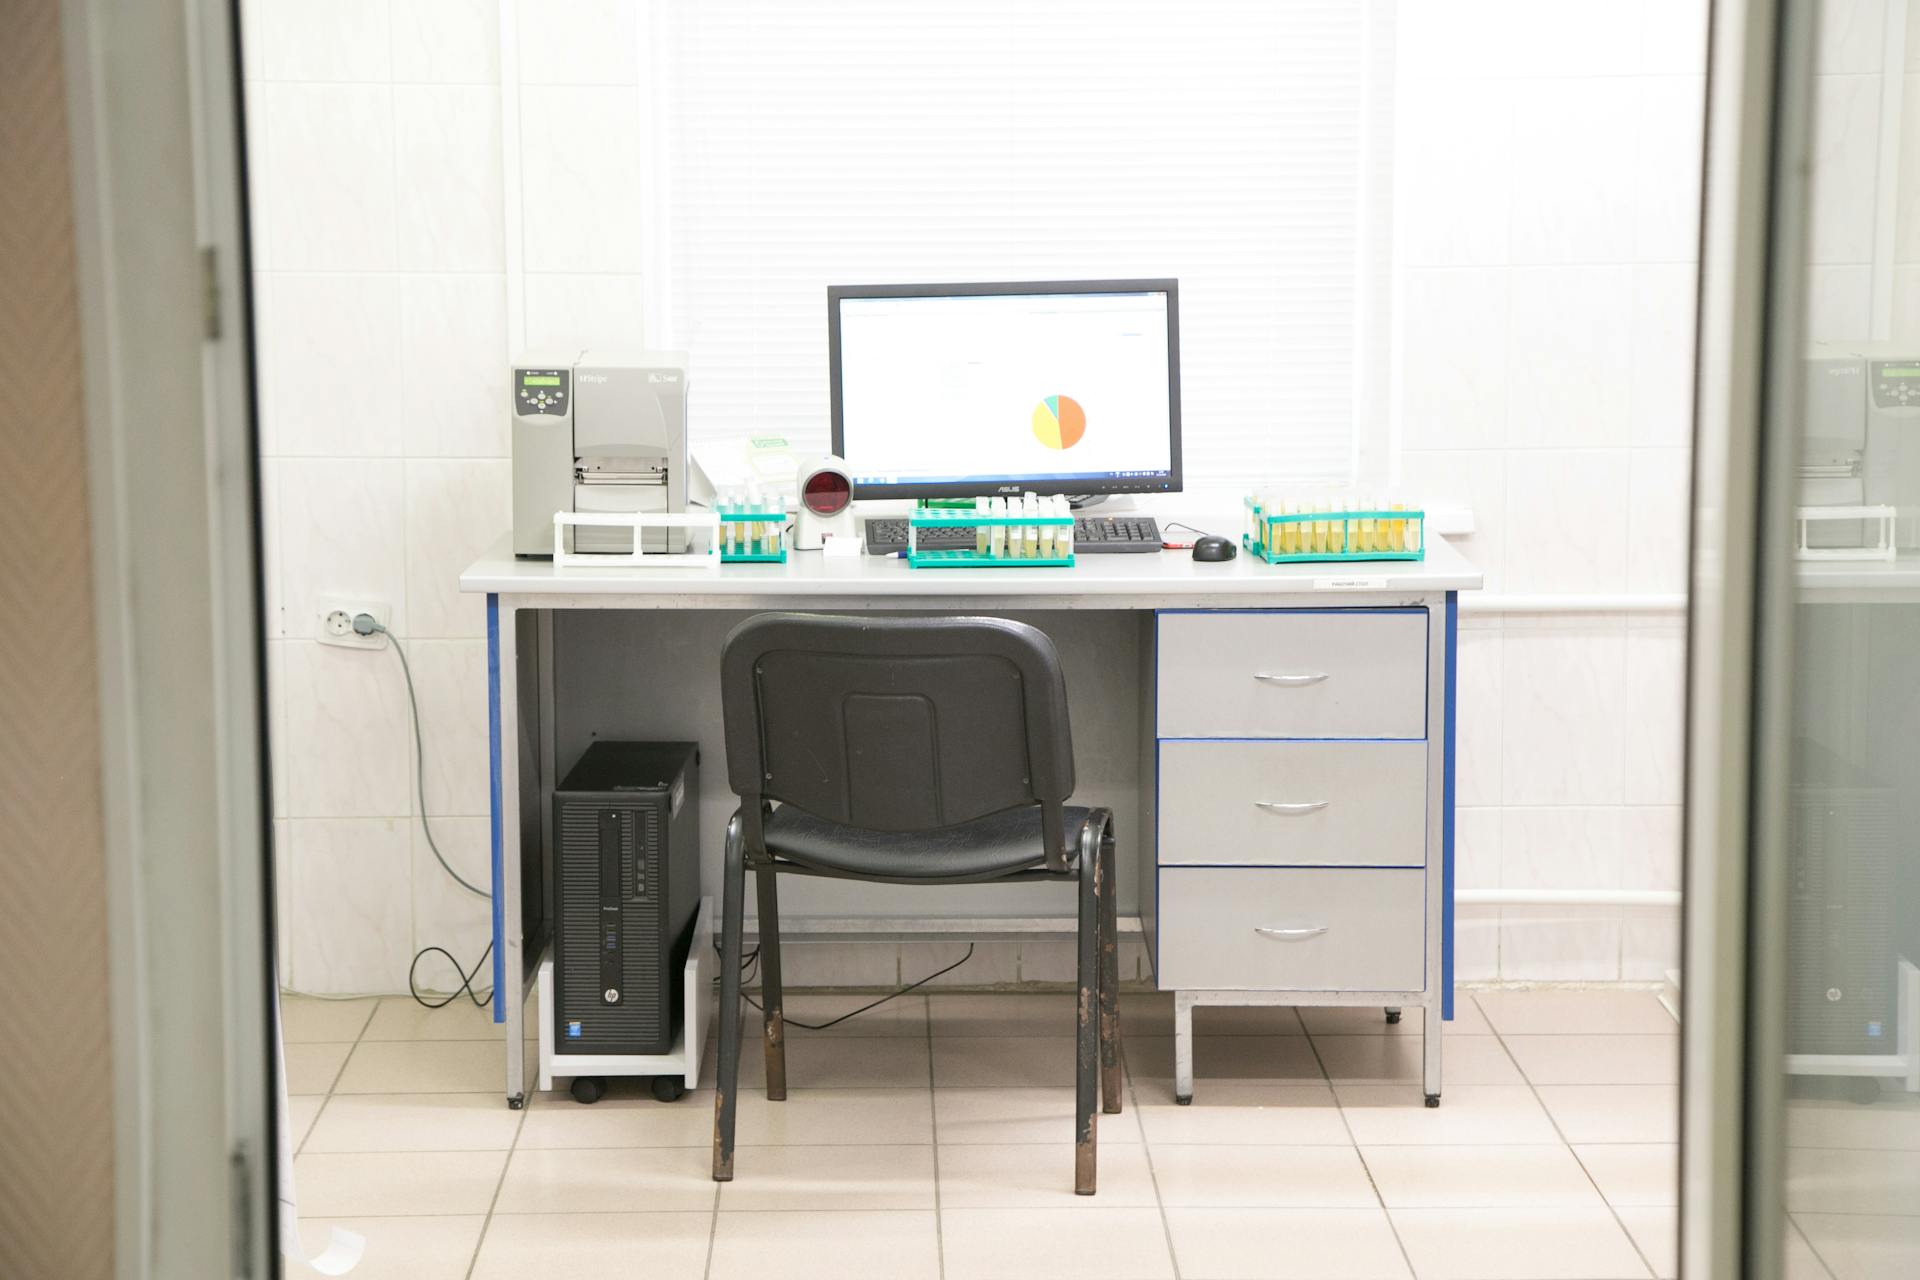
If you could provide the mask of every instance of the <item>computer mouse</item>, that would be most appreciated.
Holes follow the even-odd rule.
[[[1192,548],[1192,557],[1194,561],[1215,562],[1231,560],[1237,555],[1237,547],[1230,539],[1217,535],[1205,535],[1196,539]]]

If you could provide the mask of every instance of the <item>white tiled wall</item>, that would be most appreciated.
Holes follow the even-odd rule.
[[[1706,20],[1705,0],[1656,0],[1620,5],[1486,1],[1400,7],[1400,460],[1408,486],[1434,499],[1471,505],[1477,529],[1464,548],[1485,569],[1489,594],[1526,595],[1680,593],[1684,584]],[[1677,888],[1684,635],[1680,616],[1468,614],[1460,653],[1459,885],[1487,889]],[[1655,977],[1678,960],[1673,913],[1515,907],[1461,911],[1459,972],[1466,978],[1599,980]]]
[[[259,320],[270,681],[283,982],[315,992],[402,991],[416,949],[441,944],[472,967],[488,942],[487,905],[453,885],[434,863],[419,819],[406,690],[395,654],[324,647],[313,639],[320,595],[383,600],[411,659],[425,733],[427,810],[443,854],[472,881],[487,878],[485,648],[482,604],[455,591],[456,573],[508,525],[510,506],[504,397],[507,339],[498,11],[493,0],[256,0],[243,11]],[[421,976],[444,987],[451,973],[442,963]]]
[[[1815,93],[1815,178],[1809,185],[1812,201],[1812,252],[1810,262],[1810,336],[1823,341],[1872,338],[1873,248],[1885,59],[1884,25],[1886,0],[1830,0],[1824,5]],[[1908,3],[1903,69],[1903,115],[1896,144],[1899,166],[1891,279],[1878,283],[1893,293],[1891,339],[1920,344],[1920,3]]]
[[[426,803],[443,853],[472,880],[486,875],[482,606],[452,589],[456,572],[509,522],[504,372],[509,350],[644,335],[643,106],[636,8],[629,0],[521,0],[519,28],[504,45],[496,0],[250,0],[245,16],[260,321],[272,686],[285,980],[302,991],[402,990],[412,952],[431,942],[473,963],[486,943],[485,905],[452,887],[427,850],[416,806],[405,691],[394,655],[325,648],[312,641],[317,596],[369,594],[387,602],[413,663],[427,738]],[[1705,1],[1454,0],[1401,6],[1399,458],[1408,487],[1472,505],[1478,530],[1467,546],[1496,593],[1675,592],[1682,586]],[[1677,879],[1681,637],[1679,618],[1473,616],[1462,636],[1461,881],[1467,887],[1672,887]],[[1463,977],[1656,977],[1675,951],[1672,918],[1511,910],[1462,916]],[[1853,259],[1823,267],[1822,306],[1844,315],[1866,306],[1866,268]],[[520,181],[503,182],[502,64],[514,69]],[[506,236],[519,224],[521,315],[509,315]],[[1920,277],[1920,232],[1902,250]]]
[[[1704,0],[1645,0],[1637,6],[1484,1],[1401,6],[1401,463],[1413,488],[1472,506],[1479,530],[1465,546],[1486,571],[1489,592],[1673,594],[1684,591],[1706,8]],[[1461,648],[1460,885],[1472,888],[1678,889],[1684,632],[1680,615],[1474,615]],[[1886,0],[1824,0],[1817,79],[1810,338],[1869,338]],[[1655,979],[1678,961],[1674,912],[1509,908],[1461,914],[1461,976],[1512,979]],[[1898,210],[1892,285],[1894,338],[1920,342],[1920,3],[1909,4]]]

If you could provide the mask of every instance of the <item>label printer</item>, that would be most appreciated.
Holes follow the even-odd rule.
[[[690,496],[703,497],[692,467],[687,431],[688,362],[685,353],[586,351],[571,353],[539,353],[514,364],[511,371],[512,427],[513,546],[516,556],[552,556],[554,545],[555,513],[684,513]],[[635,549],[628,529],[583,526],[573,529],[573,551],[624,552]],[[648,551],[680,551],[687,545],[684,530],[647,530]]]
[[[1800,498],[1802,505],[1839,507],[1866,504],[1890,506],[1897,510],[1896,544],[1904,549],[1920,546],[1920,353],[1910,345],[1829,342],[1815,344],[1807,356]],[[1830,529],[1828,537],[1852,541],[1857,535],[1850,529]]]

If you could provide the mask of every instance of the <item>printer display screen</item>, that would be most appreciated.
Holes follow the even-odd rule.
[[[556,375],[527,375],[522,378],[522,386],[560,386],[561,378]]]

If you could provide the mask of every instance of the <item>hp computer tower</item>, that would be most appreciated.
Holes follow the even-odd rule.
[[[662,1054],[671,1052],[683,1013],[683,972],[699,900],[697,744],[595,742],[553,793],[556,844],[553,943],[555,1046],[562,1054]]]
[[[1897,959],[1892,937],[1894,793],[1851,770],[1831,754],[1803,741],[1796,752],[1796,776],[1789,802],[1789,1053],[1853,1055],[1895,1051],[1895,991]]]

